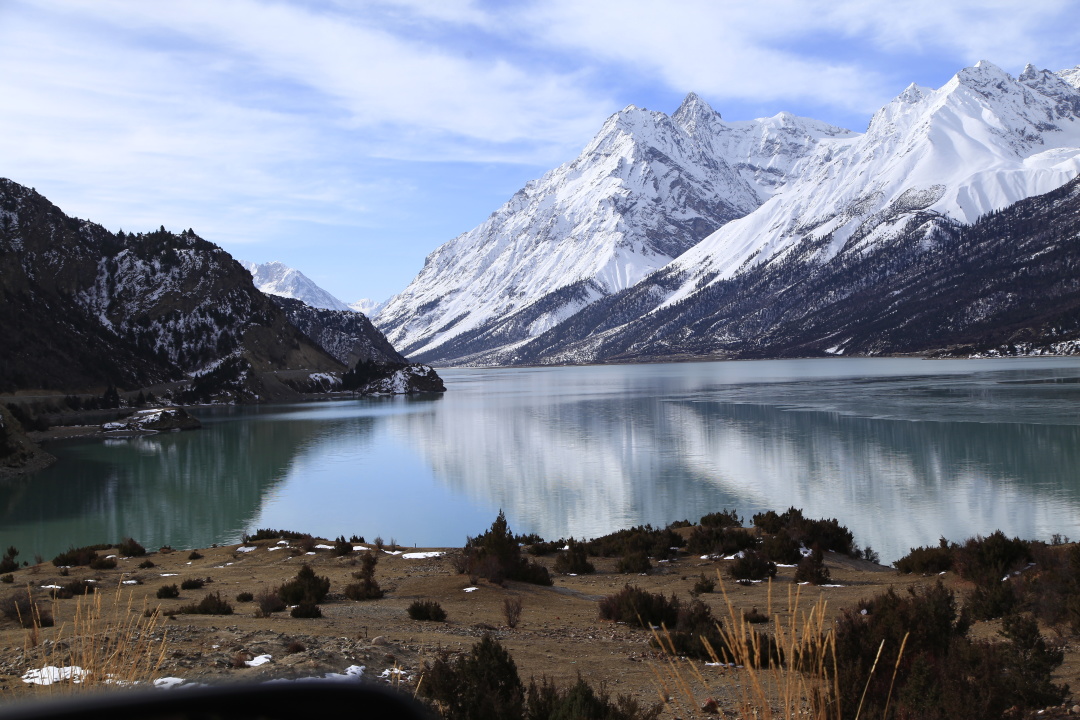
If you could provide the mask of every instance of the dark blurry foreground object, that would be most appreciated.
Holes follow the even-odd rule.
[[[0,708],[0,720],[84,720],[88,716],[108,717],[112,720],[211,720],[219,718],[233,720],[291,720],[312,715],[314,709],[343,718],[371,719],[432,720],[430,712],[411,698],[399,692],[376,685],[339,683],[314,680],[251,685],[247,684],[199,688],[145,690],[87,695],[83,694],[9,705]]]

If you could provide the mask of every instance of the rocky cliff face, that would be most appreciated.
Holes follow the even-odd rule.
[[[284,309],[289,321],[340,362],[351,368],[361,361],[388,364],[405,364],[409,361],[396,351],[383,334],[361,313],[351,310],[335,310],[313,307],[299,300],[285,297],[273,297],[274,302]]]

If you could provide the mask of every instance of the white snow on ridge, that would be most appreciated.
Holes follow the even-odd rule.
[[[1080,173],[1080,119],[1073,108],[1080,107],[1080,92],[1054,74],[1029,67],[1016,79],[986,61],[959,73],[938,91],[911,86],[875,115],[865,135],[820,146],[792,172],[798,176],[752,214],[724,226],[673,262],[670,267],[688,273],[685,283],[663,303],[667,305],[693,295],[706,275],[712,283],[784,253],[802,240],[833,235],[822,261],[833,257],[854,237],[857,247],[871,244],[898,228],[915,212],[932,213],[969,223],[988,212],[1059,187]]]

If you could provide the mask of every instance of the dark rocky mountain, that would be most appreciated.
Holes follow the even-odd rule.
[[[382,364],[407,364],[408,360],[397,352],[381,332],[361,313],[348,310],[336,310],[314,307],[298,299],[271,295],[271,299],[283,309],[290,322],[340,362],[351,368],[359,362],[372,362]]]
[[[491,355],[473,359],[483,362],[573,362],[588,359],[623,361],[687,356],[744,358],[917,353],[1014,355],[1077,353],[1080,343],[1080,177],[1056,190],[1020,201],[967,225],[930,215],[866,252],[837,254],[827,262],[809,262],[817,248],[810,246],[706,287],[686,300],[656,310],[656,297],[680,280],[661,271],[634,288],[596,302],[561,326],[514,350],[512,359]]]
[[[243,387],[250,398],[274,387],[273,374],[282,371],[341,372],[346,368],[292,325],[279,307],[254,287],[250,274],[224,251],[188,230],[178,234],[161,229],[147,234],[111,233],[95,223],[69,217],[34,190],[0,178],[0,334],[4,339],[4,351],[0,356],[0,391],[47,389],[69,392],[98,391],[111,384],[125,390],[178,381],[210,391],[215,383]]]

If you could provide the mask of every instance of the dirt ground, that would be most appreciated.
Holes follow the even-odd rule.
[[[255,551],[241,552],[234,546],[200,549],[202,559],[189,560],[190,549],[150,553],[144,558],[120,558],[114,571],[72,567],[64,577],[51,563],[17,570],[13,583],[0,585],[0,603],[29,586],[56,623],[35,637],[12,620],[0,618],[0,702],[51,690],[22,682],[25,672],[41,665],[41,655],[57,635],[69,636],[78,605],[89,599],[50,599],[42,586],[62,585],[75,579],[94,579],[107,617],[115,604],[118,618],[143,618],[145,607],[170,611],[216,592],[233,604],[234,615],[162,617],[149,634],[153,647],[165,649],[158,675],[205,683],[342,673],[350,666],[365,666],[364,677],[386,675],[410,689],[421,679],[424,664],[442,652],[465,652],[485,633],[491,633],[511,652],[524,683],[546,676],[561,684],[571,684],[580,675],[595,685],[603,683],[612,695],[629,694],[650,705],[669,695],[676,698],[663,717],[687,716],[685,708],[714,697],[722,707],[731,706],[745,689],[745,670],[678,661],[674,667],[651,645],[649,631],[598,619],[598,600],[632,583],[652,592],[673,593],[686,602],[699,574],[725,577],[728,562],[681,555],[644,575],[617,574],[614,559],[592,558],[598,572],[579,576],[554,575],[555,586],[543,587],[511,582],[499,586],[454,572],[450,550],[440,557],[409,559],[403,554],[380,553],[375,578],[387,595],[380,600],[350,601],[341,593],[359,567],[357,553],[337,558],[329,549],[307,554],[271,540],[254,543]],[[793,585],[794,568],[781,568],[774,582],[743,586],[728,580],[700,598],[729,626],[731,614],[756,608],[787,625],[794,611],[802,614],[823,597],[828,618],[891,587],[925,586],[940,579],[900,575],[892,569],[830,553],[825,559],[837,588]],[[236,595],[271,590],[293,577],[304,563],[331,580],[331,592],[319,619],[294,619],[285,612],[260,619],[255,602],[237,602]],[[1080,688],[1080,649],[1075,640],[1048,632],[1049,639],[1066,649],[1066,660],[1055,678]],[[405,610],[416,599],[436,600],[447,613],[446,622],[414,621]],[[194,577],[208,581],[204,589],[183,591],[178,599],[157,599],[158,588]],[[519,598],[524,609],[516,629],[506,626],[504,599]],[[690,681],[691,700],[670,683],[672,666]],[[997,626],[984,622],[972,631],[978,637],[995,637]],[[950,573],[940,578],[948,586],[963,590],[963,583]],[[252,668],[244,663],[265,654],[272,659]],[[551,569],[554,556],[538,558]],[[139,568],[146,559],[155,566]]]

